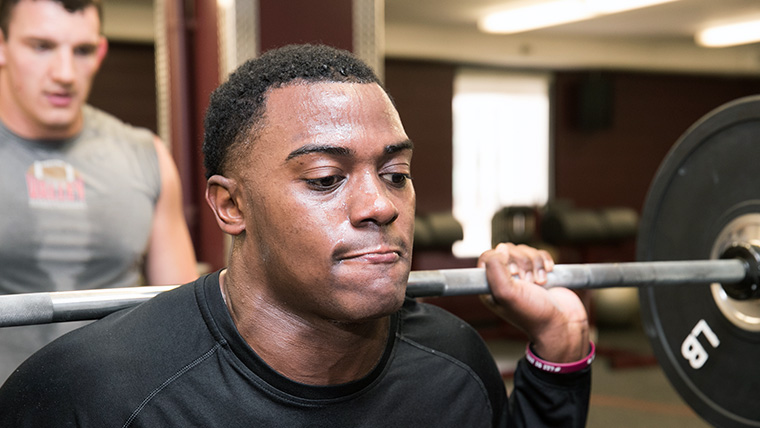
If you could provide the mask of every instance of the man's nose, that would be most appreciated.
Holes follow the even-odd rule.
[[[391,195],[386,183],[377,174],[371,173],[365,173],[353,187],[348,201],[350,222],[356,227],[365,227],[372,224],[379,225],[385,225],[393,222],[398,218],[399,212],[391,197]]]
[[[56,82],[63,83],[69,83],[73,82],[75,73],[74,72],[75,68],[74,63],[74,53],[69,49],[64,49],[62,48],[57,50],[54,61],[51,66],[51,76]]]

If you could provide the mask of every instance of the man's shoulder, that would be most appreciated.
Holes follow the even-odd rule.
[[[469,354],[486,349],[483,340],[475,329],[462,319],[440,307],[429,303],[421,302],[407,298],[401,311],[401,336],[424,346],[444,352],[455,356],[464,358]]]
[[[149,383],[154,379],[163,377],[181,363],[182,354],[191,352],[194,344],[187,344],[188,335],[205,329],[204,321],[198,313],[193,284],[186,285],[164,293],[140,305],[117,312],[62,336],[41,349],[20,366],[2,389],[13,389],[15,384],[23,389],[36,388],[40,394],[51,388],[58,390],[58,394],[69,392],[78,396],[93,394],[92,400],[108,385],[118,384],[121,389],[128,389],[144,382]],[[209,343],[213,343],[213,338],[206,338]]]
[[[27,414],[34,411],[24,399],[34,396],[34,402],[49,405],[51,414],[67,415],[82,411],[97,414],[114,411],[113,420],[122,420],[153,392],[180,373],[201,355],[219,347],[214,336],[208,332],[205,318],[201,315],[196,297],[200,283],[196,282],[165,292],[138,306],[115,313],[63,336],[43,348],[21,365],[0,390],[0,406],[11,405],[19,409],[17,414]]]
[[[506,402],[506,391],[498,368],[486,344],[477,331],[465,321],[436,305],[407,299],[401,311],[398,338],[402,345],[399,352],[404,355],[405,360],[414,365],[414,372],[418,374],[423,370],[427,370],[428,376],[419,376],[429,380],[425,387],[438,389],[441,394],[456,396],[467,386],[470,398],[476,403],[486,403],[495,421],[502,417],[502,410]],[[480,396],[485,402],[477,401]],[[424,358],[425,364],[420,363]]]
[[[92,323],[71,332],[52,342],[38,353],[45,362],[58,359],[75,361],[79,365],[101,367],[103,361],[126,359],[147,351],[152,348],[168,346],[172,341],[171,331],[192,327],[193,323],[199,323],[193,313],[198,310],[194,300],[194,284],[187,284],[172,290],[167,291],[139,305],[118,311]]]
[[[134,142],[138,142],[143,144],[150,143],[152,148],[154,136],[153,132],[146,128],[134,126],[123,121],[112,114],[90,105],[84,105],[83,110],[85,125],[83,136],[94,135],[101,137],[106,136],[110,138],[114,138],[121,139],[126,137],[128,141]]]

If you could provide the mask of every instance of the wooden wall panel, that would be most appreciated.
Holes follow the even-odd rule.
[[[93,84],[89,100],[90,104],[98,107],[133,125],[145,127],[157,133],[156,84],[154,50],[153,45],[147,44],[110,42],[109,51]]]
[[[385,63],[385,84],[396,105],[407,133],[415,145],[412,167],[412,173],[417,194],[417,211],[421,214],[436,212],[450,212],[452,208],[452,121],[451,104],[453,96],[453,83],[455,67],[448,64],[395,60],[390,60]]]
[[[352,0],[335,0],[325,1],[303,0],[259,0],[260,38],[260,44],[261,52],[277,47],[297,43],[315,43],[326,44],[353,52],[353,33]]]

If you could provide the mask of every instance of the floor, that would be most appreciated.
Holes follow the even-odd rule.
[[[595,341],[599,350],[593,366],[591,403],[587,428],[649,428],[656,427],[679,428],[695,428],[710,427],[678,395],[654,360],[647,339],[639,325],[635,324],[629,326],[608,328],[600,327],[597,332]],[[496,341],[487,341],[502,371],[509,371],[524,352],[524,344],[511,341]],[[611,350],[621,351],[629,351],[633,354],[643,356],[632,364],[622,364],[624,367],[616,367],[620,361]],[[512,386],[508,377],[506,380],[508,391]]]

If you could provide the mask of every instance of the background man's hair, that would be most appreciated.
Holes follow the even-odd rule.
[[[95,6],[101,23],[101,32],[103,24],[102,0],[32,0],[35,1],[51,1],[59,3],[68,11],[71,13],[81,11],[90,6]],[[4,36],[7,40],[9,26],[12,13],[15,7],[21,0],[0,0],[0,29]]]
[[[371,68],[348,51],[322,45],[307,45],[290,45],[269,51],[257,58],[249,60],[232,73],[227,81],[221,85],[212,93],[204,121],[205,131],[203,147],[205,169],[207,178],[217,174],[224,174],[233,146],[255,140],[257,131],[264,121],[268,91],[291,84],[320,82],[373,83],[383,86]]]

